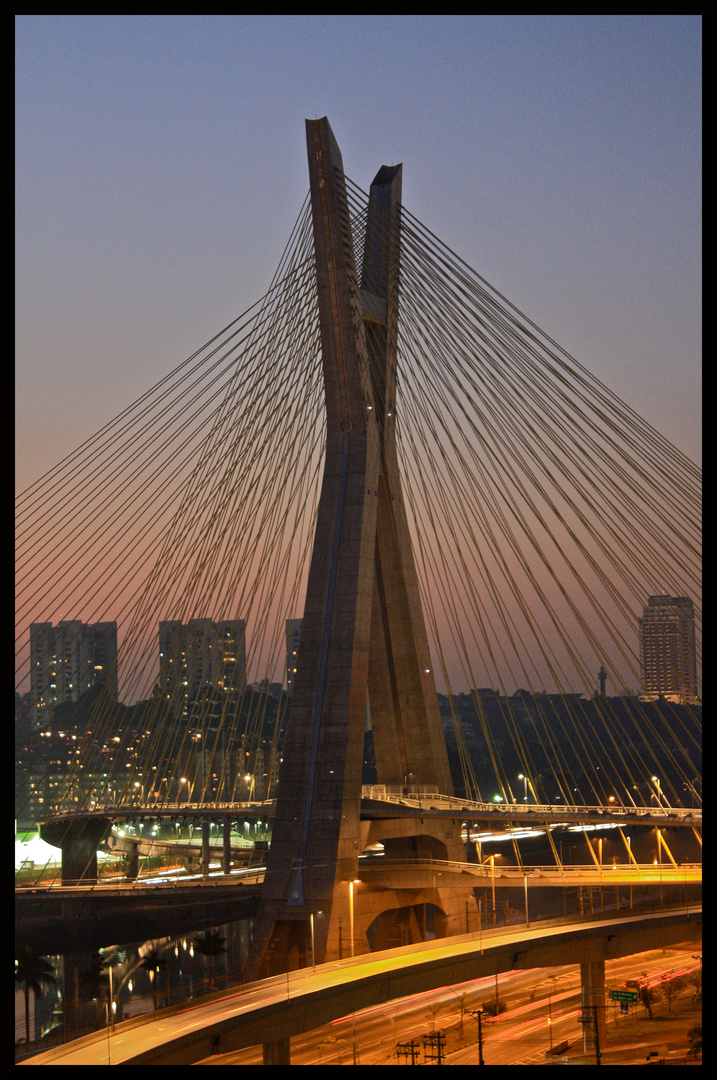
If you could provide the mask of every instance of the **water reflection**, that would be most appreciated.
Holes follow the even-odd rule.
[[[56,986],[35,1002],[31,1033],[35,1051],[72,1039],[114,1023],[181,1003],[242,982],[251,942],[252,920],[242,920],[206,930],[152,939],[138,943],[108,946],[98,952],[57,954],[50,957],[57,976]],[[16,1029],[20,1021],[24,1030],[24,1007],[16,1002]]]

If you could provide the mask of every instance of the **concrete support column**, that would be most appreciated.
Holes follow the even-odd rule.
[[[581,962],[581,1001],[583,1018],[583,1047],[585,1055],[596,1054],[597,1049],[604,1049],[606,1028],[605,971],[605,961]]]
[[[129,853],[128,852],[125,870],[127,879],[136,880],[139,874],[139,845],[135,845]]]
[[[60,849],[62,853],[62,885],[92,884],[97,882],[97,849],[111,834],[111,821],[104,819],[78,819],[76,820],[41,823],[40,830],[41,838],[47,843]]]
[[[203,877],[207,877],[209,873],[210,851],[210,823],[208,819],[203,819],[201,827],[201,864]]]
[[[263,1043],[263,1065],[290,1065],[290,1038],[286,1038],[269,1043]]]
[[[229,874],[231,870],[231,818],[226,816],[223,820],[223,842],[222,869],[224,874]]]

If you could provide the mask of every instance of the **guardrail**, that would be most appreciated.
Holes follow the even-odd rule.
[[[468,800],[445,795],[432,788],[407,788],[373,785],[362,787],[362,798],[372,800],[418,807],[422,809],[452,809],[509,816],[517,811],[550,817],[581,814],[624,817],[647,817],[701,820],[703,810],[678,807],[649,807],[617,805],[582,806],[578,805],[494,802],[487,803]]]
[[[86,807],[66,809],[61,808],[49,809],[39,821],[46,822],[60,818],[65,819],[75,817],[111,817],[124,816],[131,817],[134,813],[150,816],[161,817],[192,814],[208,815],[215,814],[219,816],[233,815],[243,810],[264,811],[268,816],[274,811],[275,799],[261,802],[180,803],[162,803],[158,805],[140,804],[97,804]]]
[[[599,867],[594,863],[589,864],[557,866],[553,865],[519,866],[498,866],[494,869],[486,863],[481,864],[432,859],[408,860],[393,860],[378,856],[374,856],[360,862],[360,872],[364,872],[374,864],[376,870],[407,870],[469,874],[479,877],[500,879],[500,877],[565,878],[584,876],[599,878],[608,883],[611,876],[629,875],[658,877],[660,873],[666,878],[677,878],[681,881],[690,874],[702,870],[702,864],[686,863],[677,865],[667,864],[657,867],[654,863],[644,864],[629,863]]]
[[[517,814],[535,814],[537,818],[569,818],[582,815],[601,816],[613,818],[648,818],[689,822],[695,825],[702,824],[702,809],[675,807],[646,807],[617,804],[589,806],[584,805],[489,802],[477,802],[441,794],[436,787],[369,785],[362,788],[362,799],[424,809],[466,811],[508,818]],[[192,814],[226,816],[248,811],[264,810],[268,818],[273,812],[275,799],[262,802],[218,803],[164,803],[158,806],[142,805],[98,805],[82,808],[51,810],[43,816],[42,821],[80,817],[131,817],[134,813],[157,817]]]
[[[239,873],[233,872],[229,875],[223,874],[211,874],[205,878],[200,874],[179,878],[168,878],[163,881],[155,880],[162,875],[161,869],[156,872],[156,878],[149,879],[140,877],[132,881],[128,880],[107,882],[100,881],[86,885],[63,885],[59,880],[42,884],[16,885],[15,892],[26,894],[43,894],[52,892],[66,894],[75,893],[81,895],[89,892],[107,894],[121,894],[131,892],[146,892],[158,889],[164,891],[191,888],[210,888],[260,884],[263,880],[266,867],[260,866]]]

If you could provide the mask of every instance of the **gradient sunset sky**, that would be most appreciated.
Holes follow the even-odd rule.
[[[327,115],[341,148],[347,175],[366,189],[380,165],[404,162],[404,204],[471,266],[696,462],[701,456],[701,22],[700,16],[106,16],[16,16],[16,484],[22,490],[263,294],[269,283],[308,188],[304,120]]]

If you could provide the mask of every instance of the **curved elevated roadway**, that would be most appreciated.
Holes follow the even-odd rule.
[[[103,1031],[25,1060],[19,1064],[101,1065],[106,1064],[189,1065],[215,1055],[264,1042],[266,1048],[282,1042],[287,1049],[289,1037],[376,1004],[516,968],[529,968],[558,964],[594,962],[702,937],[702,906],[603,919],[583,919],[504,928],[366,955],[264,980],[140,1018],[119,1023],[110,1037]],[[271,1051],[265,1052],[265,1061],[272,1062]]]

